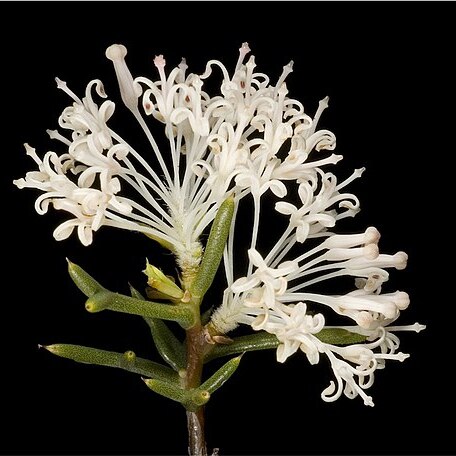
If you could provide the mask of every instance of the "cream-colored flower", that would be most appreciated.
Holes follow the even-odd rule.
[[[361,396],[367,405],[374,404],[365,391],[372,383],[375,369],[384,367],[386,359],[404,360],[407,356],[398,352],[399,340],[394,333],[401,330],[422,330],[423,326],[391,326],[410,303],[406,292],[393,290],[382,291],[389,278],[387,268],[404,269],[407,261],[406,253],[379,254],[379,232],[373,227],[360,234],[336,234],[339,220],[357,215],[360,207],[358,198],[344,189],[361,175],[365,168],[357,169],[343,181],[338,180],[332,169],[343,157],[332,152],[336,146],[336,136],[328,130],[317,130],[317,124],[328,103],[328,97],[321,100],[313,118],[306,113],[302,103],[290,97],[286,81],[293,69],[293,62],[286,64],[276,83],[258,69],[247,43],[242,44],[234,71],[230,72],[219,60],[209,60],[202,75],[189,73],[185,60],[171,70],[162,54],[153,59],[159,77],[133,77],[126,63],[127,49],[117,43],[107,48],[106,55],[113,63],[122,101],[138,122],[150,145],[150,150],[140,153],[108,126],[116,105],[107,98],[100,80],[89,81],[82,100],[57,78],[57,86],[73,100],[59,118],[60,131],[47,131],[58,143],[63,153],[47,152],[41,160],[32,147],[25,147],[39,169],[14,182],[20,188],[36,188],[42,193],[36,200],[35,209],[43,215],[50,206],[70,214],[71,218],[59,225],[53,233],[57,240],[65,239],[76,229],[82,243],[88,246],[99,227],[108,226],[144,233],[174,252],[183,273],[196,272],[204,252],[200,238],[213,221],[222,202],[233,195],[237,208],[249,194],[253,202],[252,225],[247,255],[235,247],[238,230],[245,230],[245,223],[234,217],[224,257],[227,284],[221,305],[213,314],[212,325],[223,334],[242,324],[274,334],[280,342],[276,356],[281,363],[300,348],[313,365],[324,355],[329,359],[336,379],[321,395],[325,401],[335,400],[343,393],[349,397]],[[366,337],[366,343],[340,347],[322,342],[317,336],[335,316],[342,321],[339,327]],[[285,227],[267,253],[260,254],[259,239],[270,236],[271,216],[263,217],[262,207],[269,203]],[[157,289],[179,299],[183,292],[154,269],[151,273]],[[313,286],[330,280],[349,278],[339,294],[324,294]],[[160,149],[149,127],[149,122],[154,119],[162,123],[166,147]],[[220,72],[222,81],[215,93],[206,92],[205,86],[214,71]],[[249,257],[246,271],[235,268],[238,256]],[[126,197],[125,188],[135,191],[137,196]],[[94,90],[101,103],[94,101]]]

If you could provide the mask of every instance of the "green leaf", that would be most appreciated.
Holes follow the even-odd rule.
[[[238,367],[243,355],[233,358],[226,363],[219,369],[208,379],[198,388],[206,391],[211,394],[219,388],[231,377]]]
[[[174,334],[162,320],[146,317],[145,320],[149,326],[156,348],[161,356],[174,370],[178,371],[186,368],[186,354],[184,345],[180,342]]]
[[[182,388],[176,384],[154,379],[143,379],[148,388],[156,393],[174,401],[181,403],[188,411],[195,411],[200,407],[208,402],[210,398],[210,393],[200,388],[198,388],[187,390]]]
[[[190,291],[192,296],[200,299],[204,296],[212,283],[221,261],[230,229],[235,206],[233,197],[229,197],[221,204],[211,228],[209,236],[201,263],[196,276],[190,287]]]
[[[212,349],[208,353],[205,358],[205,363],[213,359],[221,357],[245,352],[277,348],[280,343],[275,335],[262,331],[248,335],[239,337],[233,339],[233,343],[229,344],[220,344],[214,345]],[[325,328],[315,335],[322,342],[334,345],[346,345],[362,343],[366,341],[366,336],[360,335],[341,328]]]
[[[366,341],[366,336],[351,332],[347,330],[340,328],[325,328],[315,335],[318,339],[325,343],[333,345],[346,345],[357,344],[362,343]]]
[[[210,321],[210,319],[214,309],[214,306],[211,306],[210,308],[205,311],[204,312],[201,316],[201,324],[204,325],[208,324]]]
[[[80,363],[96,365],[119,368],[145,376],[164,381],[173,382],[178,382],[178,375],[173,371],[167,367],[146,359],[137,357],[132,351],[121,353],[82,346],[69,344],[54,344],[52,345],[42,346],[48,351],[58,356],[76,361]]]
[[[137,299],[139,299],[144,300],[144,296],[135,288],[130,284],[129,285],[131,296]]]
[[[146,317],[144,319],[150,328],[154,342],[159,353],[162,357],[174,370],[178,371],[186,368],[186,354],[184,345],[180,342],[174,334],[163,321],[156,319]],[[134,288],[130,284],[130,288],[132,296],[138,299],[143,299],[142,295]]]
[[[188,391],[183,389],[177,384],[159,380],[157,379],[143,379],[148,388],[157,393],[165,397],[178,402],[183,403],[187,402],[188,396]]]
[[[191,327],[195,324],[196,318],[194,311],[189,305],[185,304],[175,305],[159,303],[143,300],[104,290],[96,293],[87,300],[85,306],[86,310],[92,313],[98,312],[107,309],[118,312],[143,316],[144,317],[164,319],[178,322],[184,329]]]
[[[105,290],[100,284],[79,266],[67,259],[68,265],[68,270],[69,274],[73,281],[80,290],[88,297],[90,297],[99,292]]]
[[[279,342],[276,336],[263,331],[262,331],[251,334],[234,338],[232,344],[220,344],[214,345],[211,351],[205,356],[205,363],[213,359],[225,356],[251,351],[277,348]]]

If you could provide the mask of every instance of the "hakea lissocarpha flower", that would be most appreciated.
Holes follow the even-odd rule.
[[[324,401],[332,401],[344,394],[350,398],[360,395],[368,406],[374,404],[365,391],[373,384],[375,370],[384,367],[386,360],[402,361],[408,356],[399,351],[398,331],[422,331],[423,325],[399,326],[393,324],[410,303],[404,291],[383,291],[390,268],[406,268],[407,256],[403,251],[392,255],[378,253],[380,233],[372,227],[360,234],[335,234],[337,221],[360,211],[357,196],[347,192],[348,185],[363,174],[360,168],[340,182],[332,171],[343,156],[334,154],[336,139],[332,131],[316,129],[319,118],[328,105],[328,98],[321,100],[314,118],[305,113],[303,104],[288,96],[286,81],[294,62],[285,65],[278,81],[271,81],[267,75],[257,71],[254,57],[247,58],[250,48],[244,42],[234,71],[230,72],[220,61],[210,59],[202,75],[189,73],[185,60],[170,70],[161,54],[154,59],[159,78],[132,77],[125,60],[127,49],[120,44],[107,48],[106,56],[113,62],[123,102],[137,120],[150,144],[150,151],[141,154],[107,125],[114,112],[114,103],[107,99],[101,81],[91,80],[82,99],[72,92],[64,82],[57,79],[57,86],[70,97],[71,103],[59,118],[60,131],[48,131],[51,138],[59,141],[64,153],[47,152],[42,159],[29,144],[25,149],[39,167],[14,183],[18,186],[36,188],[42,192],[35,203],[39,214],[46,213],[50,205],[72,215],[54,230],[54,237],[59,240],[69,237],[75,228],[83,245],[92,243],[94,232],[104,225],[144,233],[174,252],[184,278],[196,274],[203,254],[201,236],[212,223],[222,203],[229,197],[234,198],[236,208],[224,254],[224,267],[227,283],[221,304],[213,313],[210,325],[213,334],[224,335],[241,324],[276,335],[278,341],[277,360],[283,362],[300,348],[313,365],[323,356],[328,357],[336,379],[321,393]],[[246,270],[238,270],[236,259],[247,255],[236,248],[236,237],[241,224],[236,218],[237,208],[249,194],[253,201],[253,224]],[[285,227],[269,251],[262,250],[259,239],[272,220],[262,220],[261,207],[271,202]],[[313,285],[345,276],[354,284],[351,292],[327,296],[313,289]],[[358,336],[359,342],[341,346],[317,337],[323,329],[341,329]],[[222,81],[218,94],[204,92],[205,82],[215,70],[222,73]],[[163,124],[167,147],[159,147],[148,125],[154,119]],[[333,320],[342,322],[340,326],[332,325]]]

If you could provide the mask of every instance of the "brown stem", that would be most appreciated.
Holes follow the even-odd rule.
[[[204,354],[206,343],[202,327],[199,323],[187,331],[187,358],[186,381],[186,389],[199,387],[201,382]],[[204,407],[200,407],[194,411],[187,411],[187,418],[189,441],[189,456],[207,456],[207,451],[204,433]]]
[[[187,411],[187,422],[188,428],[189,446],[188,450],[189,452],[189,456],[207,456],[207,449],[205,440],[204,435],[204,411],[203,407],[200,407],[197,412]]]

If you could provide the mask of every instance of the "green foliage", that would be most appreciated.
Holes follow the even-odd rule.
[[[234,338],[232,344],[214,345],[208,352],[205,358],[205,363],[217,358],[245,352],[277,348],[280,342],[275,335],[262,331]],[[344,329],[336,328],[324,328],[318,333],[314,335],[323,342],[335,345],[347,345],[365,342],[366,337],[362,335],[350,332]]]
[[[178,385],[169,382],[153,379],[144,379],[145,384],[154,392],[167,398],[180,403],[189,411],[195,411],[200,407],[208,402],[210,398],[210,393],[202,388],[184,389]]]
[[[200,266],[192,281],[182,281],[184,290],[158,268],[147,263],[145,272],[148,278],[148,295],[157,297],[165,302],[156,302],[145,299],[138,291],[131,287],[131,297],[107,290],[78,265],[68,261],[68,270],[71,278],[87,298],[85,309],[91,313],[107,310],[142,316],[150,328],[153,340],[159,354],[170,367],[139,357],[132,350],[121,353],[68,344],[54,344],[43,347],[54,354],[81,363],[112,367],[142,375],[148,388],[160,395],[180,403],[189,411],[195,411],[208,402],[212,393],[219,389],[234,373],[238,368],[242,355],[229,360],[206,380],[201,380],[202,364],[217,358],[256,350],[275,349],[280,343],[276,336],[262,331],[232,339],[216,334],[212,334],[200,324],[209,322],[210,311],[200,316],[200,305],[203,297],[211,285],[220,264],[234,213],[234,198],[229,198],[222,203],[213,223]],[[325,344],[344,345],[364,342],[366,337],[338,328],[326,328],[316,335]],[[187,331],[187,339],[181,342],[165,321],[174,321]],[[187,347],[189,334],[198,347]],[[198,379],[188,377],[190,371],[199,372]],[[195,367],[195,358],[200,367]],[[201,385],[191,388],[187,385]],[[195,337],[195,329],[199,335]]]
[[[53,344],[42,347],[50,352],[61,357],[70,359],[80,363],[119,368],[138,374],[160,380],[177,383],[179,377],[174,371],[167,367],[146,359],[137,357],[132,351],[121,353],[82,346],[69,344]]]
[[[221,261],[230,229],[235,206],[233,197],[231,197],[225,200],[221,205],[219,209],[212,225],[201,264],[196,277],[190,288],[191,295],[202,299],[212,283]]]
[[[145,317],[144,319],[149,327],[157,350],[165,362],[166,362],[175,370],[179,372],[186,367],[186,356],[185,347],[168,327],[162,320]],[[142,295],[137,290],[130,286],[132,297],[139,299],[143,299]]]
[[[208,379],[203,383],[200,388],[207,391],[211,394],[222,386],[234,373],[237,369],[240,363],[242,356],[243,355],[233,358],[226,363],[219,369]]]
[[[208,362],[216,358],[252,351],[277,348],[279,342],[276,336],[263,331],[262,331],[251,334],[234,338],[232,344],[213,345],[211,350],[207,354],[205,358],[205,362]]]
[[[98,312],[107,309],[112,311],[142,316],[152,318],[159,318],[165,320],[176,321],[185,329],[192,327],[195,323],[196,316],[192,307],[187,304],[178,304],[180,305],[158,303],[135,298],[121,294],[103,290],[96,293],[87,300],[85,306],[86,310],[92,313]]]
[[[174,370],[179,371],[186,368],[186,354],[184,345],[183,345],[165,323],[161,320],[153,318],[147,318],[146,316],[145,320],[149,326],[157,350],[165,362],[167,362]]]
[[[366,337],[360,334],[354,333],[344,329],[338,328],[324,328],[315,336],[323,342],[334,345],[348,345],[362,343],[366,341]]]
[[[85,271],[79,266],[67,259],[68,265],[68,270],[69,274],[73,281],[79,289],[83,292],[85,296],[90,297],[99,292],[106,290],[100,284]]]

